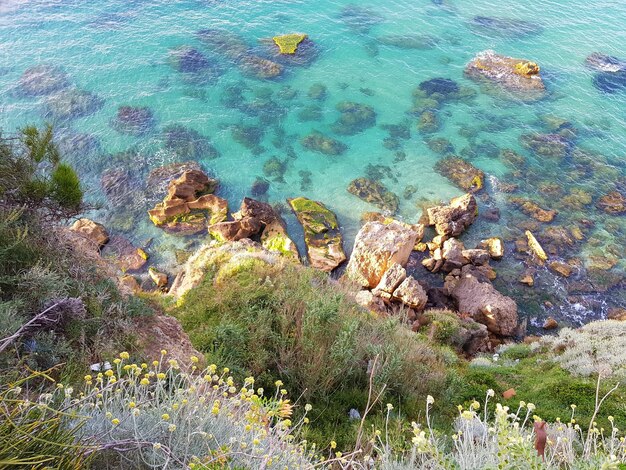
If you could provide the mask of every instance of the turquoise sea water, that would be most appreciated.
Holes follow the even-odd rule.
[[[433,168],[443,155],[429,148],[428,140],[447,138],[448,149],[488,173],[486,189],[480,195],[481,210],[498,207],[502,216],[496,223],[481,218],[463,238],[468,246],[485,236],[503,236],[507,241],[507,259],[494,265],[500,276],[495,285],[516,298],[534,326],[550,315],[575,324],[605,315],[609,307],[626,306],[624,289],[626,216],[606,214],[595,206],[599,198],[612,190],[626,192],[626,87],[607,93],[593,83],[597,73],[584,66],[586,56],[596,51],[626,59],[626,3],[620,0],[515,1],[469,0],[314,1],[106,0],[97,3],[74,0],[0,0],[0,127],[9,133],[28,123],[54,122],[71,160],[79,169],[93,201],[103,204],[92,216],[138,243],[152,237],[153,260],[168,263],[167,249],[190,242],[163,233],[149,222],[141,188],[149,169],[183,159],[164,146],[163,129],[172,124],[181,124],[208,138],[220,156],[195,155],[202,165],[221,180],[220,195],[228,199],[234,211],[259,176],[271,182],[265,198],[274,203],[299,194],[322,201],[338,215],[348,250],[360,225],[361,213],[378,209],[347,192],[349,182],[368,173],[401,198],[397,217],[415,223],[424,203],[444,201],[463,192]],[[308,66],[288,65],[278,79],[261,79],[248,76],[219,49],[199,40],[198,32],[207,28],[229,32],[255,55],[272,58],[270,49],[259,40],[279,34],[304,31],[315,46],[316,56]],[[462,73],[475,54],[486,49],[538,62],[549,93],[540,101],[522,102],[488,94]],[[60,119],[45,113],[47,96],[25,96],[18,83],[27,68],[43,64],[61,68],[73,85],[93,93],[101,100],[88,115]],[[411,94],[422,81],[438,77],[452,80],[477,92],[475,99],[448,103],[437,110],[441,128],[430,134],[419,133]],[[544,244],[555,246],[554,258],[577,265],[569,280],[559,277],[539,267],[533,289],[517,282],[527,267],[525,257],[515,253],[514,240],[523,239],[523,230],[530,227]],[[520,135],[554,132],[555,117],[572,129],[565,158],[555,159],[522,146]],[[335,105],[346,100],[373,107],[377,124],[352,135],[338,135],[332,124],[340,117]],[[153,112],[153,126],[139,137],[120,133],[113,125],[119,106],[148,106]],[[116,206],[100,192],[100,179],[108,171],[121,169],[128,173],[127,189],[133,195]],[[299,140],[314,129],[349,146],[343,155],[328,156],[305,149]],[[551,224],[537,224],[509,203],[510,196],[525,197],[559,213]],[[183,46],[193,47],[205,57],[201,73],[182,73],[172,65],[172,52]],[[390,140],[386,124],[401,125],[411,138]],[[276,156],[285,174],[264,174],[264,164]],[[500,149],[513,149],[525,158],[512,165],[501,157]],[[327,87],[326,99],[314,100],[307,92],[316,83]],[[294,217],[285,212],[293,238],[302,239]],[[244,136],[254,143],[246,147],[234,138],[243,129]],[[509,183],[519,187],[512,195],[501,190]],[[571,234],[577,226],[585,239],[576,241]],[[86,147],[76,150],[76,135]],[[503,20],[495,24],[478,16]],[[425,274],[417,259],[417,274]],[[424,277],[435,285],[437,276]],[[114,155],[132,149],[133,154]]]

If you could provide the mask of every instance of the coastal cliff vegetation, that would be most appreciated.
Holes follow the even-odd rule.
[[[558,468],[623,468],[626,457],[623,428],[626,418],[623,352],[626,346],[626,322],[597,321],[578,329],[563,329],[554,336],[527,338],[525,342],[504,341],[492,350],[469,354],[464,348],[474,326],[447,309],[425,308],[421,328],[411,328],[411,308],[405,303],[388,316],[357,303],[355,283],[294,262],[293,257],[248,241],[209,242],[185,264],[197,280],[174,297],[157,289],[147,292],[119,281],[119,270],[85,239],[66,227],[89,207],[84,205],[82,184],[55,147],[51,129],[26,128],[17,139],[0,139],[0,468],[379,468],[383,469]],[[167,324],[179,337],[169,339],[162,333]]]

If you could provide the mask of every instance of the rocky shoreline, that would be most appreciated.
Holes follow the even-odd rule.
[[[370,214],[358,234],[349,261],[344,252],[342,234],[335,214],[319,202],[300,197],[287,200],[303,229],[309,266],[329,273],[348,261],[340,280],[350,286],[358,303],[376,315],[400,315],[415,332],[428,325],[431,310],[453,312],[468,331],[460,348],[465,354],[472,355],[480,351],[490,351],[503,342],[522,338],[525,334],[525,324],[519,321],[516,301],[496,290],[492,283],[498,272],[490,265],[506,256],[503,240],[495,237],[483,240],[474,248],[466,248],[460,237],[477,219],[479,212],[475,196],[469,192],[443,205],[428,207],[419,224],[410,224],[376,213]],[[153,171],[162,178],[158,186],[168,189],[165,198],[147,213],[155,225],[176,236],[205,235],[207,241],[183,263],[166,271],[150,265],[148,253],[122,237],[109,235],[104,226],[88,219],[80,219],[70,228],[89,242],[90,249],[113,260],[120,273],[119,282],[127,291],[155,290],[178,298],[203,279],[203,259],[215,250],[224,249],[253,253],[249,256],[267,256],[293,261],[301,260],[296,245],[287,232],[283,218],[270,204],[245,197],[239,210],[228,215],[227,202],[214,195],[219,183],[196,166],[184,163]],[[546,261],[547,255],[532,233],[528,231],[527,256],[539,265]],[[419,280],[406,267],[410,257],[420,257],[422,266]],[[552,320],[545,329],[557,327]]]

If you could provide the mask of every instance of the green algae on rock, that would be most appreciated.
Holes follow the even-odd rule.
[[[273,41],[279,48],[281,54],[295,54],[297,50],[299,44],[303,41],[308,37],[306,34],[296,33],[294,34],[289,34],[278,36],[273,37]]]
[[[369,203],[373,204],[382,210],[393,214],[398,210],[399,200],[398,196],[394,193],[390,191],[382,184],[375,180],[361,177],[354,180],[350,183],[347,189],[350,193]]]
[[[548,223],[552,221],[557,214],[557,211],[545,209],[541,208],[538,204],[531,200],[519,197],[513,197],[508,200],[509,202],[520,210],[524,214],[537,220],[540,222]]]
[[[303,137],[300,142],[302,146],[310,150],[324,154],[333,156],[342,154],[348,149],[347,145],[337,140],[327,136],[318,131],[314,131]]]
[[[541,77],[539,65],[526,59],[517,59],[498,54],[491,50],[480,52],[466,67],[464,72],[468,77],[479,82],[494,85],[506,91],[515,93],[525,99],[537,99],[542,98],[545,92],[545,86]]]
[[[332,128],[334,132],[340,135],[354,135],[376,125],[376,113],[372,107],[364,104],[348,101],[344,101],[337,104],[336,108],[341,114],[337,121],[333,124]]]
[[[465,191],[472,193],[480,191],[484,186],[484,172],[475,167],[467,161],[458,157],[451,156],[440,160],[435,166],[435,170],[447,178],[459,187]]]
[[[312,267],[329,272],[333,270],[347,259],[342,246],[342,238],[337,219],[334,213],[325,207],[322,203],[302,197],[288,199],[288,202],[302,226],[303,226],[309,261]]]

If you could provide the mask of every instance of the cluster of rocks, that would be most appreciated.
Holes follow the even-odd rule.
[[[124,275],[119,278],[120,286],[134,292],[140,289],[139,283],[130,273],[137,273],[143,270],[148,262],[149,254],[142,248],[136,247],[130,240],[118,235],[110,236],[104,226],[87,218],[80,218],[68,230],[77,236],[77,241],[83,252],[93,254],[108,260]],[[167,284],[167,275],[160,272],[152,266],[149,271],[156,287],[162,287]]]
[[[318,57],[318,50],[314,43],[304,34],[292,34],[259,40],[264,49],[260,51],[248,45],[245,39],[234,33],[220,29],[205,29],[196,33],[199,40],[213,52],[218,54],[235,64],[244,74],[260,79],[273,79],[282,75],[285,70],[285,65],[309,65]]]
[[[148,212],[151,221],[157,226],[172,232],[187,235],[197,233],[206,230],[207,226],[227,220],[228,206],[227,201],[212,194],[218,187],[217,180],[209,178],[202,170],[185,170],[180,177],[174,179],[169,183],[168,192],[164,199]]]
[[[411,225],[390,219],[367,222],[357,235],[352,255],[346,269],[346,276],[364,289],[356,295],[357,301],[367,308],[386,315],[401,307],[408,311],[407,317],[415,331],[430,322],[426,319],[427,308],[452,308],[466,325],[468,334],[464,351],[487,348],[489,341],[496,342],[495,338],[516,336],[518,329],[518,315],[515,301],[497,291],[491,282],[497,274],[489,264],[490,260],[500,260],[504,255],[503,241],[495,237],[485,240],[475,249],[467,249],[457,237],[477,218],[477,204],[473,195],[467,194],[450,201],[449,205],[432,207],[427,210],[427,225],[433,226],[437,235],[429,242],[421,242],[426,228],[422,224]],[[443,288],[432,288],[409,274],[406,268],[409,258],[413,252],[430,250],[430,256],[422,261],[423,266],[433,273],[442,272],[446,274]]]

